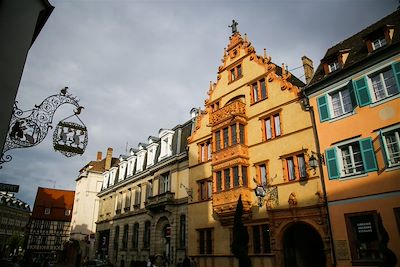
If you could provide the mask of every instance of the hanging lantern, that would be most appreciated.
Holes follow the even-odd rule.
[[[88,133],[86,127],[76,114],[74,114],[79,120],[83,125],[73,122],[64,121],[65,119],[59,122],[55,129],[53,136],[53,146],[56,151],[58,151],[67,157],[71,157],[77,155],[82,155],[86,148],[88,141]]]

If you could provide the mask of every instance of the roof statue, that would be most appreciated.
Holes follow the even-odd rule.
[[[232,23],[233,24],[227,27],[233,28],[232,29],[232,34],[234,34],[238,32],[237,29],[238,22],[236,22],[233,18]]]

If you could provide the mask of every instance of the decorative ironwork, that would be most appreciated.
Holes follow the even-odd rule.
[[[5,143],[0,160],[0,164],[11,161],[13,156],[4,154],[9,150],[17,148],[25,148],[34,146],[42,142],[47,135],[49,129],[52,128],[52,122],[55,111],[63,104],[72,104],[77,108],[72,116],[77,116],[83,108],[78,104],[79,100],[67,92],[68,87],[64,87],[58,94],[47,97],[40,105],[35,105],[33,109],[25,111],[18,108],[16,101],[10,122],[9,130],[7,134]],[[53,142],[56,135],[60,137],[62,131],[68,129],[72,131],[71,142],[58,143],[59,139],[54,144],[54,148],[68,157],[83,153],[87,145],[88,139],[86,127],[78,117],[83,126],[76,123],[60,121],[53,136]]]
[[[254,190],[256,196],[258,200],[258,206],[261,207],[266,203],[267,204],[267,208],[270,209],[275,207],[279,205],[278,190],[277,186],[272,186],[268,184],[264,183],[265,184],[257,184],[257,181],[258,182],[254,177],[253,180],[257,185],[257,186]]]

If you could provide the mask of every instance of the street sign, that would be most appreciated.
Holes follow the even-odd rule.
[[[17,193],[19,190],[19,185],[14,185],[10,184],[0,183],[0,191],[12,192]]]

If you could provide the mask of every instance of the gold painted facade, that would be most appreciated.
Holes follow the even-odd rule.
[[[305,225],[320,238],[324,259],[329,267],[331,261],[329,232],[327,224],[322,187],[318,168],[314,170],[309,167],[308,159],[316,150],[310,114],[302,109],[298,94],[303,83],[290,73],[271,62],[271,58],[264,52],[264,56],[257,55],[252,44],[238,33],[233,33],[222,60],[223,64],[218,68],[217,81],[210,84],[204,110],[197,110],[193,132],[189,139],[189,186],[193,191],[193,199],[189,201],[188,212],[188,254],[200,266],[238,266],[238,263],[230,251],[234,213],[239,195],[241,195],[244,207],[244,222],[247,226],[250,238],[249,253],[253,266],[284,266],[284,256],[289,250],[285,235],[292,226]],[[263,183],[267,193],[260,203],[253,190]]]

